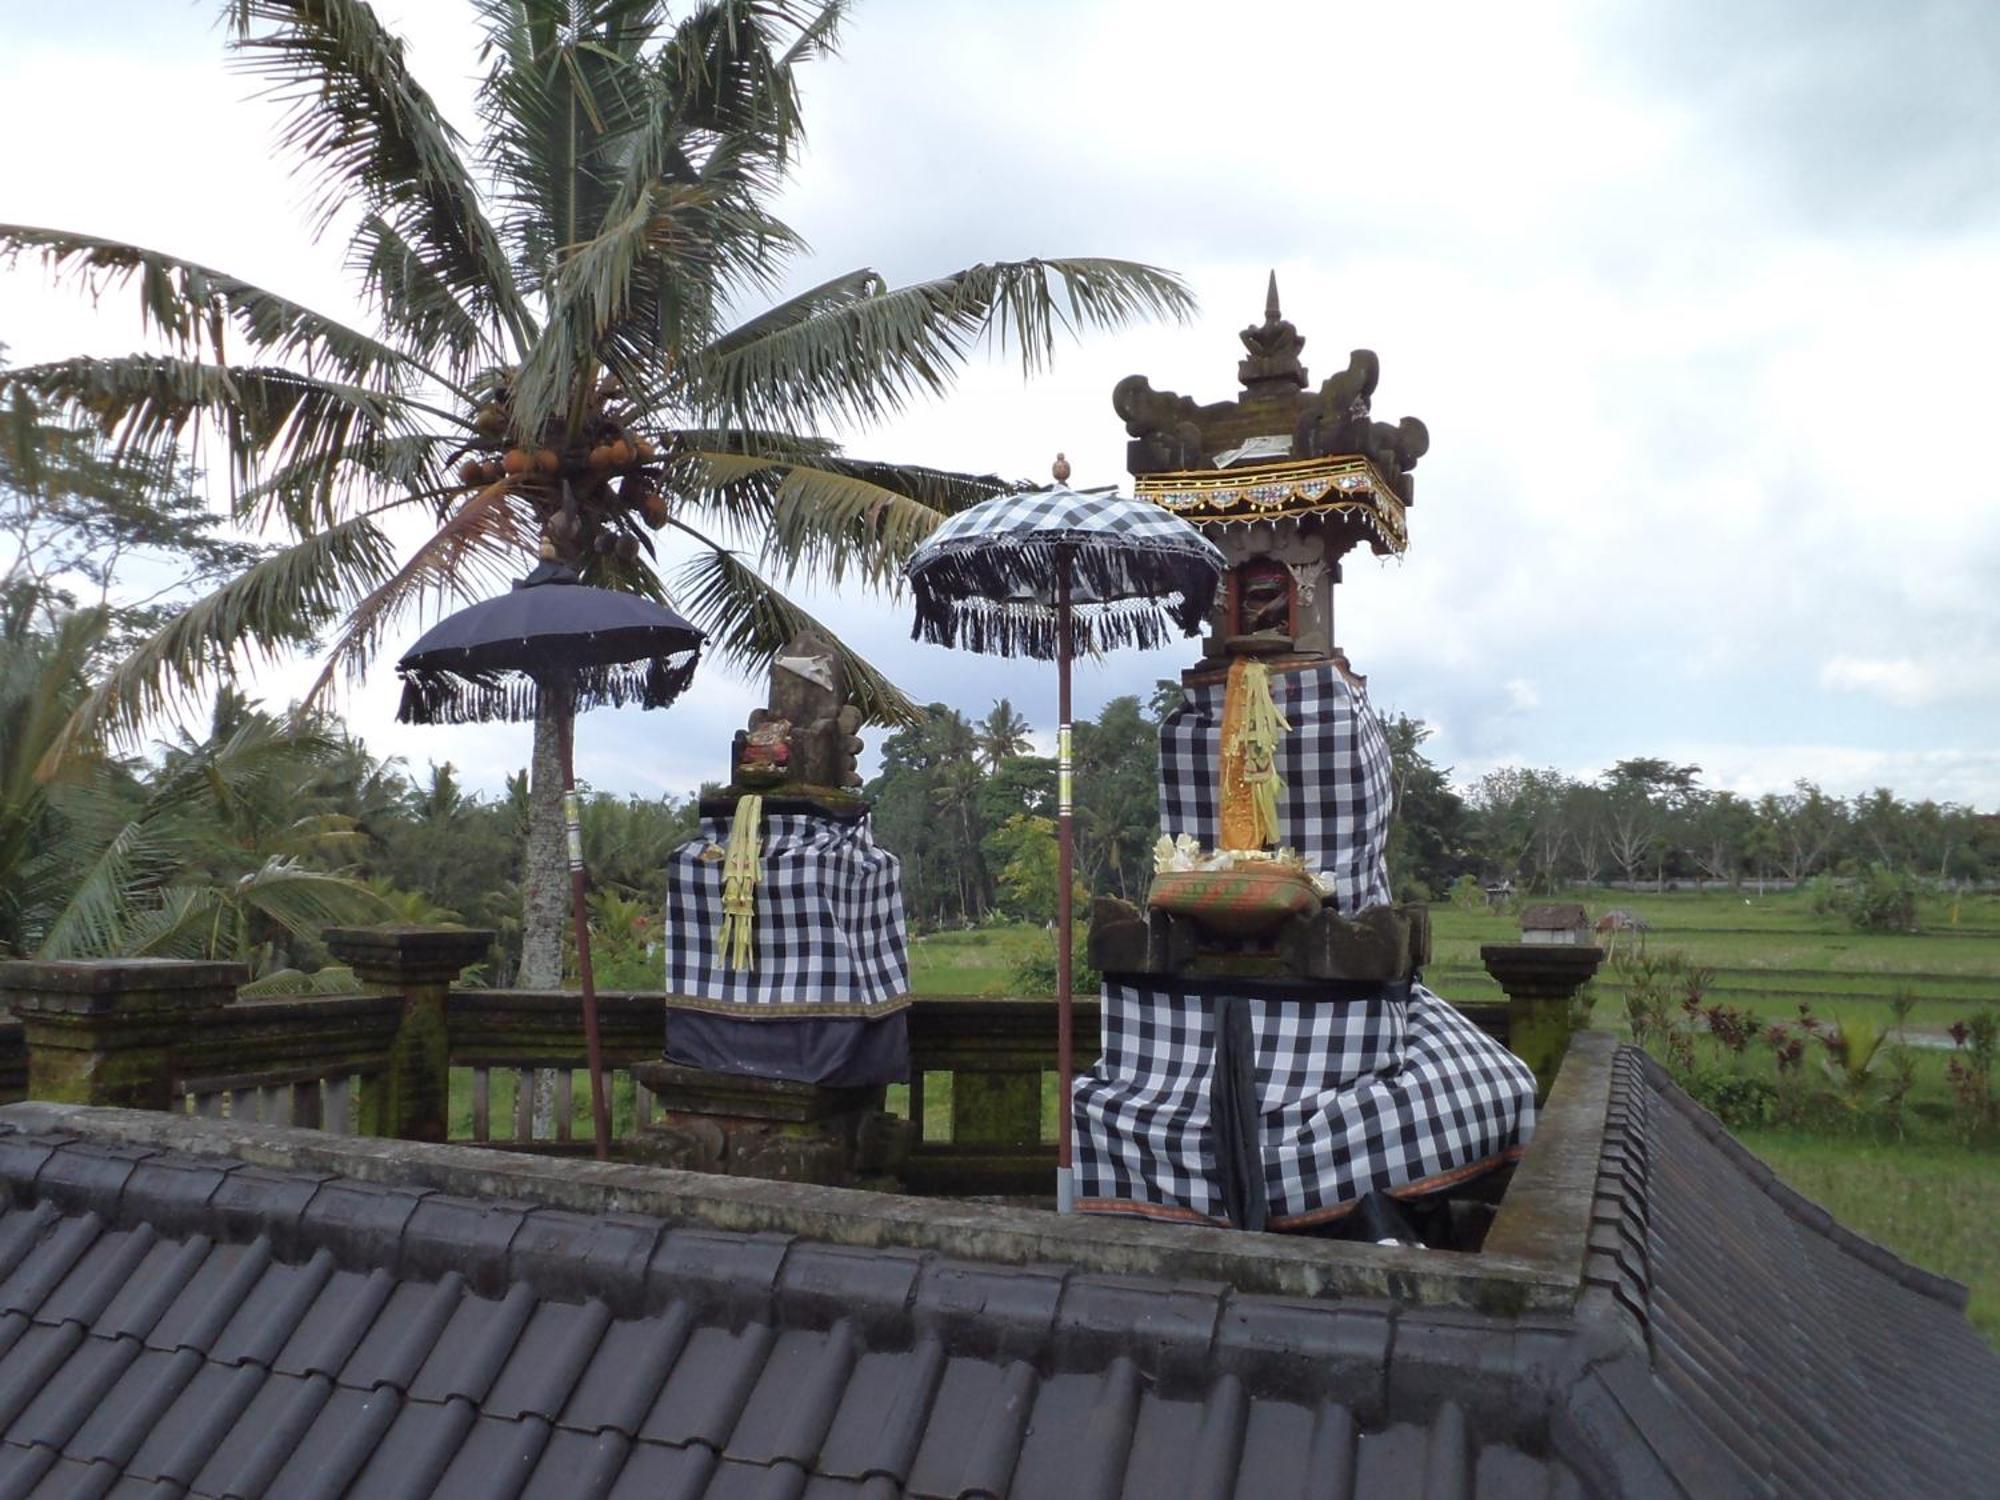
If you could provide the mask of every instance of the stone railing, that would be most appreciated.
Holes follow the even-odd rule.
[[[145,960],[0,963],[0,1040],[0,1102],[31,1098],[144,1108],[423,1141],[459,1140],[557,1154],[590,1151],[580,996],[574,993],[453,988],[462,969],[484,958],[491,935],[452,927],[382,927],[329,931],[328,946],[356,975],[358,995],[245,1001],[235,997],[243,972],[234,965]],[[1044,1193],[1054,1165],[1056,1014],[1049,1000],[917,997],[908,1012],[913,1065],[906,1110],[918,1130],[897,1176],[910,1191],[963,1196]],[[660,992],[600,994],[600,1022],[616,1138],[651,1124],[658,1106],[631,1067],[661,1057],[668,1019]],[[1094,995],[1076,1003],[1079,1065],[1093,1057],[1100,1016]],[[1544,1004],[1540,990],[1515,997],[1514,1028],[1528,1033]],[[1505,1037],[1510,1019],[1501,1006],[1469,1007],[1478,1023]],[[1554,1044],[1533,1060],[1546,1076],[1561,1053]],[[1504,971],[1511,994],[1521,977]]]
[[[151,960],[0,964],[0,1060],[0,1103],[26,1098],[143,1108],[416,1140],[460,1140],[557,1154],[590,1150],[580,997],[575,993],[452,988],[459,972],[484,957],[490,934],[453,928],[385,927],[329,931],[328,947],[356,973],[358,995],[239,1001],[244,972],[235,965]],[[906,1109],[919,1126],[904,1182],[912,1191],[962,1194],[1041,1193],[1052,1178],[1056,1017],[1050,1001],[919,998],[909,1008],[913,1071]],[[657,1104],[629,1068],[662,1055],[667,1018],[661,993],[600,993],[600,1026],[617,1138],[653,1121]],[[1077,1006],[1077,1032],[1087,1053],[1097,1033],[1096,1001]],[[536,1119],[537,1080],[548,1108]]]

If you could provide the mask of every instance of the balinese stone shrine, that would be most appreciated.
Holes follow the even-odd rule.
[[[1076,1014],[1105,1044],[1073,1094],[1081,1213],[1044,1207],[1055,1160],[1042,1112],[1057,1036],[1050,1004],[909,994],[896,862],[875,844],[853,778],[858,728],[825,641],[795,641],[671,872],[670,990],[597,997],[616,1103],[609,1162],[576,1136],[570,1088],[586,1052],[579,995],[463,985],[491,934],[407,925],[329,932],[353,994],[247,1000],[233,965],[158,961],[0,964],[0,1496],[148,1497],[952,1500],[1189,1496],[1200,1500],[1965,1497],[1992,1494],[2000,1463],[2000,1360],[1963,1317],[1967,1291],[1860,1238],[1777,1180],[1639,1050],[1571,1024],[1570,995],[1597,961],[1580,911],[1531,912],[1521,941],[1483,951],[1508,1000],[1452,1006],[1424,987],[1425,914],[1390,901],[1380,863],[1388,805],[1379,727],[1335,633],[1340,563],[1356,546],[1401,551],[1424,427],[1373,418],[1377,362],[1366,353],[1313,389],[1273,289],[1229,401],[1203,406],[1131,379],[1117,389],[1137,490],[1200,524],[1230,555],[1232,583],[1162,734],[1162,845],[1145,907],[1098,906],[1090,938],[1105,984]],[[888,1118],[883,1085],[907,1075],[910,1120]]]

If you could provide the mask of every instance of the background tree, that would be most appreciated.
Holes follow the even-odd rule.
[[[1003,697],[996,702],[977,728],[977,742],[982,768],[989,775],[995,774],[1003,763],[1026,752],[1031,746],[1028,736],[1031,727],[1027,719],[1014,709],[1009,699]]]
[[[1391,886],[1399,895],[1408,888],[1415,899],[1428,900],[1442,894],[1471,861],[1466,845],[1467,817],[1465,803],[1449,785],[1449,768],[1438,768],[1425,757],[1421,748],[1433,732],[1424,721],[1398,713],[1383,720],[1391,754],[1396,806],[1390,829],[1387,853]]]
[[[1059,333],[1189,308],[1179,280],[1143,265],[1088,259],[994,262],[895,290],[869,269],[850,271],[740,318],[776,288],[804,243],[770,208],[802,138],[796,70],[832,48],[843,5],[713,0],[674,20],[662,0],[504,0],[478,6],[479,139],[464,140],[408,69],[403,47],[362,0],[231,0],[224,12],[235,60],[285,108],[280,146],[298,156],[318,191],[315,233],[338,226],[374,325],[369,332],[172,253],[62,230],[0,226],[0,252],[30,253],[95,296],[136,281],[142,319],[164,351],[61,360],[8,372],[15,408],[93,424],[168,473],[201,429],[221,438],[237,519],[278,540],[274,550],[148,635],[81,699],[57,750],[122,731],[212,688],[230,669],[323,631],[331,635],[315,695],[342,674],[360,675],[420,602],[487,593],[524,568],[544,536],[593,583],[664,595],[654,528],[667,529],[687,554],[676,601],[709,632],[713,656],[756,672],[812,618],[779,589],[794,578],[882,580],[947,512],[1003,488],[999,479],[848,458],[820,434],[830,422],[877,422],[913,396],[942,392],[978,342],[999,335],[1030,371],[1046,363]],[[552,722],[536,729],[520,977],[534,985],[558,981],[563,878]],[[876,720],[909,718],[910,704],[859,657],[846,652],[847,691]],[[392,540],[391,522],[422,520],[414,543]]]

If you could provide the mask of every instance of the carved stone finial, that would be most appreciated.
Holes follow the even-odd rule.
[[[1307,373],[1299,359],[1305,340],[1281,314],[1274,269],[1269,278],[1263,323],[1243,330],[1240,336],[1249,357],[1239,362],[1238,377],[1245,390],[1255,395],[1280,394],[1287,390],[1303,389],[1307,383]]]
[[[1057,484],[1065,484],[1071,476],[1072,469],[1064,453],[1059,452],[1051,469],[1052,476]]]

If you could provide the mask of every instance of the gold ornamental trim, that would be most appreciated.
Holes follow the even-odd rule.
[[[1357,454],[1266,465],[1243,471],[1211,470],[1173,471],[1135,477],[1135,496],[1159,505],[1198,526],[1239,524],[1311,513],[1347,511],[1361,514],[1388,549],[1399,554],[1406,550],[1408,538],[1404,504],[1367,458]]]

